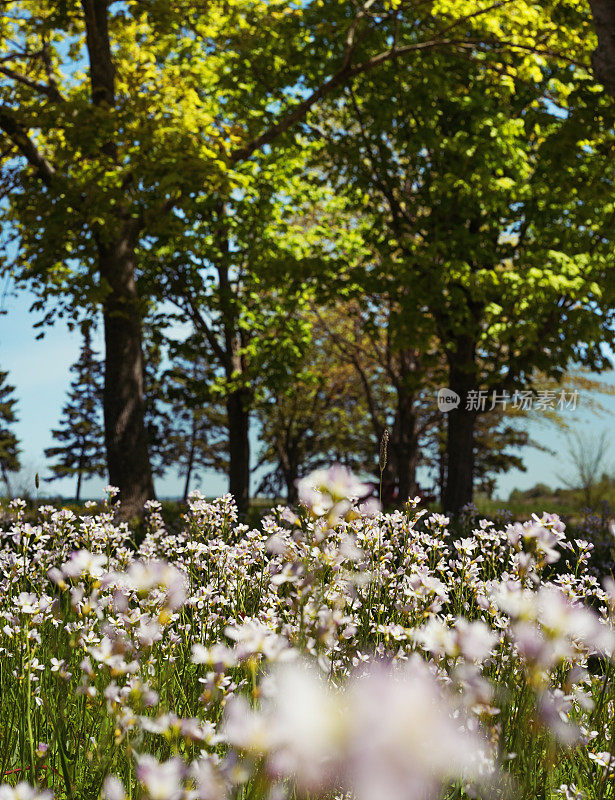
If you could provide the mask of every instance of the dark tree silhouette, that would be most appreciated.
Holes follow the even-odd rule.
[[[71,368],[74,378],[71,383],[67,402],[63,408],[59,428],[52,431],[52,437],[60,444],[45,450],[45,456],[56,461],[51,467],[52,477],[45,479],[51,481],[67,477],[77,476],[75,500],[79,502],[83,476],[106,475],[104,430],[102,424],[102,401],[103,367],[92,347],[90,327],[83,329],[83,343],[78,361]]]
[[[10,427],[18,420],[14,409],[18,401],[13,396],[15,387],[7,383],[8,372],[0,370],[0,473],[9,497],[11,496],[9,473],[18,471],[21,467],[19,457],[20,450],[17,437]]]

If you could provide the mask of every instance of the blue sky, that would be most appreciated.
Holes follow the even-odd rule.
[[[51,429],[57,425],[70,381],[69,368],[78,356],[81,335],[76,331],[71,333],[61,321],[46,330],[44,339],[35,339],[40,330],[33,327],[38,317],[28,311],[33,297],[25,291],[15,295],[5,294],[1,301],[1,307],[6,313],[0,315],[0,369],[9,370],[9,381],[15,385],[18,399],[19,422],[16,431],[22,442],[24,469],[14,484],[34,491],[34,476],[37,471],[42,479],[48,474],[43,450],[52,444]],[[569,472],[566,462],[566,439],[563,433],[544,423],[544,418],[537,410],[530,421],[529,430],[533,438],[555,451],[555,456],[528,447],[522,452],[527,468],[526,474],[515,469],[499,479],[497,493],[504,500],[513,488],[528,488],[539,481],[554,486],[562,483],[557,477]],[[564,412],[572,428],[592,437],[606,430],[615,434],[615,396],[602,396],[598,398],[606,411],[600,414],[587,408],[588,397],[580,393],[578,410]],[[227,490],[226,476],[209,473],[193,485],[208,495],[215,495]],[[182,492],[183,481],[169,472],[164,479],[157,479],[156,488],[159,497],[174,497]],[[74,490],[73,480],[62,480],[49,484],[41,483],[41,493],[70,495]],[[86,482],[83,492],[85,497],[99,497],[106,482],[98,478]],[[615,441],[609,453],[609,466],[615,470]],[[615,375],[609,374],[601,378],[615,386]]]

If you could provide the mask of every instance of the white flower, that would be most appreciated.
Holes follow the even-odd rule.
[[[150,800],[180,800],[183,794],[182,782],[185,772],[185,765],[181,759],[174,757],[165,762],[160,763],[150,755],[145,754],[137,757],[137,778],[145,790]]]
[[[458,646],[463,656],[470,661],[482,661],[488,657],[498,640],[498,635],[487,626],[483,621],[479,620],[469,622],[463,618],[458,618],[455,623]]]
[[[20,612],[26,614],[37,614],[40,610],[39,600],[35,594],[26,592],[21,592],[15,600],[15,604]]]
[[[105,636],[102,639],[98,647],[88,648],[88,651],[97,662],[104,664],[111,669],[111,675],[119,675],[136,672],[138,669],[138,664],[134,661],[127,663],[122,653],[117,651],[115,643]]]
[[[137,638],[143,647],[150,647],[162,638],[162,629],[159,623],[148,614],[143,614],[139,619],[139,623],[135,632]]]
[[[211,759],[203,756],[197,761],[193,762],[190,768],[190,775],[193,779],[196,785],[195,796],[198,800],[226,800],[227,794],[225,783],[217,771]]]
[[[123,784],[117,776],[108,776],[104,782],[102,793],[104,800],[125,800],[126,796]]]
[[[295,779],[303,790],[311,792],[321,791],[333,785],[332,780],[340,769],[336,768],[344,738],[344,717],[341,696],[331,690],[322,676],[313,666],[302,662],[277,668],[268,680],[263,708],[260,712],[252,711],[243,697],[233,698],[228,707],[223,732],[225,739],[235,746],[245,750],[267,754],[269,768],[277,777]]]
[[[599,766],[611,770],[615,767],[615,756],[613,756],[607,751],[602,751],[597,753],[589,752],[587,754],[590,760],[591,760]]]
[[[20,782],[14,788],[6,784],[0,786],[0,800],[52,800],[52,793],[48,791],[35,788],[24,782]]]
[[[82,550],[72,553],[69,561],[62,566],[62,572],[65,577],[79,577],[84,574],[89,575],[96,580],[101,578],[105,573],[107,565],[107,556],[99,554],[93,554],[87,550]]]
[[[268,720],[265,715],[252,710],[244,696],[239,695],[231,698],[226,708],[224,723],[221,731],[222,739],[237,748],[250,752],[261,753],[267,752],[271,745],[271,738]]]
[[[454,631],[445,623],[440,619],[436,617],[430,617],[425,626],[413,632],[413,638],[426,650],[436,655],[456,655],[456,639]]]
[[[372,490],[371,485],[363,483],[346,468],[340,465],[335,465],[330,468],[316,470],[300,480],[297,485],[299,501],[310,510],[313,515],[317,517],[327,516],[329,525],[334,525],[352,509],[353,504],[368,497]],[[366,509],[367,515],[374,515],[378,510],[373,502]]]
[[[142,594],[146,594],[158,587],[163,587],[166,591],[164,602],[165,607],[172,611],[180,607],[185,601],[187,594],[187,582],[183,573],[175,567],[163,561],[153,561],[149,562],[137,561],[132,564],[123,578],[127,586]]]
[[[191,649],[191,661],[195,664],[204,664],[216,666],[220,671],[226,668],[235,666],[237,662],[237,657],[234,650],[222,644],[215,644],[208,649],[199,643],[194,643]]]
[[[243,625],[225,627],[225,635],[234,640],[238,643],[237,657],[244,658],[249,654],[262,653],[268,661],[278,660],[289,648],[286,640],[279,636],[273,631],[255,620],[248,620]]]
[[[478,775],[480,761],[485,758],[485,745],[480,737],[464,728],[461,718],[456,717],[452,700],[445,695],[423,660],[414,655],[399,673],[393,675],[382,667],[372,671],[370,675],[353,683],[349,701],[351,709],[350,776],[357,800],[408,800],[412,798],[436,796],[443,781],[463,775],[470,777]]]
[[[485,748],[481,738],[464,727],[458,710],[444,693],[422,659],[414,656],[401,671],[394,673],[382,666],[372,669],[367,676],[352,680],[345,691],[332,689],[322,675],[304,662],[276,669],[266,686],[265,697],[260,711],[251,711],[245,698],[233,698],[227,709],[223,735],[230,744],[266,758],[267,769],[278,778],[296,780],[300,791],[321,793],[340,788],[351,792],[360,800],[404,800],[436,793],[444,780],[462,775],[470,777],[478,774],[479,764],[485,757]]]

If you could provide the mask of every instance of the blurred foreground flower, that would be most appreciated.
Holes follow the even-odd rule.
[[[24,782],[19,782],[15,788],[5,784],[0,786],[0,800],[52,800],[52,796],[51,792],[35,788]]]
[[[138,757],[137,776],[139,781],[145,790],[150,800],[179,800],[183,795],[182,781],[185,775],[186,768],[184,763],[181,759],[174,757],[165,762],[159,763],[152,755],[145,754]]]
[[[366,500],[362,505],[361,512],[363,516],[372,516],[378,512],[380,504],[374,499],[369,497],[372,491],[372,485],[363,483],[345,467],[340,465],[335,465],[327,469],[318,469],[299,481],[297,485],[299,501],[316,517],[326,517],[329,525],[333,527],[350,512],[359,501]]]
[[[319,793],[338,790],[351,791],[358,800],[411,800],[436,796],[445,782],[463,777],[476,779],[487,759],[484,741],[477,731],[468,728],[452,697],[442,689],[424,661],[413,656],[402,669],[392,671],[383,665],[375,666],[364,676],[354,678],[341,690],[333,689],[315,668],[304,663],[279,667],[273,671],[264,688],[265,698],[259,711],[252,710],[244,698],[233,698],[227,710],[223,735],[231,745],[252,755],[264,757],[267,770],[274,778],[295,780],[300,791]]]

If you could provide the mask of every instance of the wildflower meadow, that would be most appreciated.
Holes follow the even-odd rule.
[[[431,798],[582,798],[602,800],[615,796],[614,719],[615,581],[600,582],[589,568],[591,544],[568,536],[560,518],[545,513],[522,524],[473,520],[452,528],[448,519],[409,502],[404,510],[383,514],[365,486],[340,466],[315,472],[300,482],[298,511],[275,507],[254,530],[240,523],[230,494],[212,502],[193,492],[180,528],[166,529],[157,501],[147,504],[147,530],[138,544],[127,522],[115,522],[117,506],[111,487],[105,507],[90,516],[42,505],[36,525],[25,521],[23,501],[11,503],[12,522],[2,533],[0,557],[0,796],[3,800],[125,800],[352,798],[359,800],[427,800]]]

